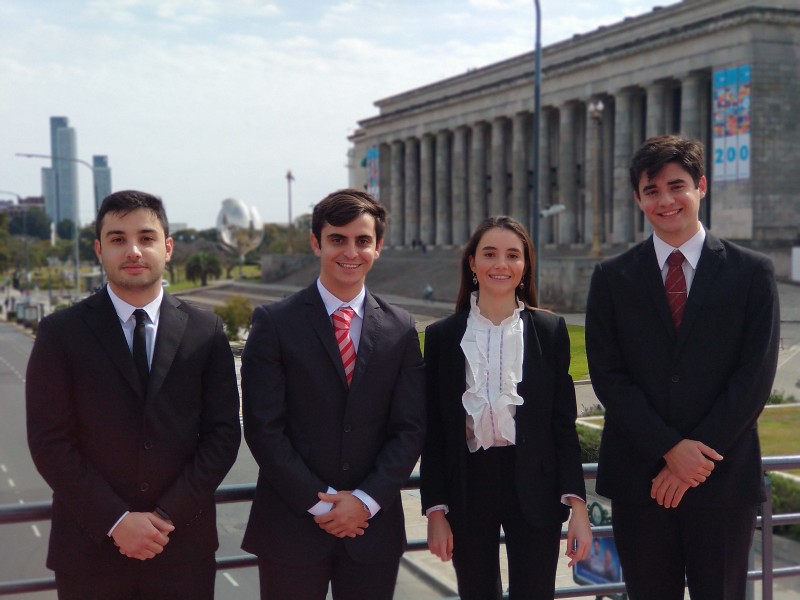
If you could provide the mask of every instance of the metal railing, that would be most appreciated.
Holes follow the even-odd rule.
[[[781,525],[800,524],[800,513],[788,513],[774,514],[770,478],[766,477],[767,499],[762,505],[761,515],[757,519],[757,525],[762,531],[761,545],[762,569],[747,572],[749,581],[762,581],[762,600],[773,600],[773,583],[776,578],[800,576],[800,564],[781,568],[773,568],[773,528]],[[52,506],[48,500],[21,505],[13,504],[0,505],[0,525],[51,520]],[[554,598],[559,599],[577,597],[601,596],[609,594],[621,594],[625,592],[624,583],[614,584],[591,584],[557,588]],[[0,582],[0,596],[5,595],[55,590],[55,577],[45,578]],[[252,501],[255,490],[255,484],[222,485],[215,494],[217,504],[223,504]],[[766,457],[762,459],[764,472],[794,470],[800,469],[800,455]],[[251,567],[257,566],[257,558],[249,553],[243,555],[216,557],[217,570]],[[426,540],[415,539],[407,542],[406,551],[428,550]],[[595,537],[609,537],[613,535],[611,526],[593,526],[592,531]],[[584,478],[595,479],[597,470],[596,463],[584,464]],[[419,489],[419,477],[413,476],[403,489]]]

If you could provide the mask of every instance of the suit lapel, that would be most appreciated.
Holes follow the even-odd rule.
[[[170,369],[185,331],[188,315],[179,309],[180,301],[172,296],[165,293],[161,303],[158,330],[156,336],[156,345],[154,350],[148,383],[148,395],[153,394],[161,387]]]
[[[720,269],[724,263],[724,247],[718,238],[707,232],[705,241],[690,289],[682,322],[678,332],[679,344],[687,338],[688,334],[697,318],[701,307],[705,300],[709,291],[713,286],[714,281]]]
[[[366,291],[363,323],[359,343],[355,368],[351,385],[351,388],[355,386],[363,376],[365,370],[381,336],[381,332],[383,325],[383,313],[373,295]],[[337,359],[338,357],[338,346],[337,348]]]
[[[333,325],[315,283],[304,290],[304,303],[306,308],[307,318],[326,352],[336,368],[342,384],[346,386],[347,384],[341,357],[334,333]],[[358,371],[358,358],[355,371]]]
[[[141,386],[131,352],[126,341],[119,318],[105,287],[102,291],[87,298],[86,305],[89,309],[84,315],[84,321],[97,339],[99,344],[132,388],[144,398],[144,393]]]

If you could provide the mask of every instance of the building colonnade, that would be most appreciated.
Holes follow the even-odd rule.
[[[708,142],[711,69],[663,80],[543,107],[539,141],[540,162],[539,193],[540,209],[562,204],[566,210],[541,221],[540,239],[543,244],[577,248],[593,243],[593,203],[598,195],[599,234],[601,244],[628,244],[642,239],[645,225],[633,201],[628,172],[630,158],[643,140],[653,135],[676,132]],[[378,143],[379,178],[376,192],[391,214],[385,242],[396,248],[421,244],[444,247],[461,245],[486,216],[508,214],[528,225],[531,220],[533,157],[533,108],[508,114],[452,123],[389,139]],[[593,115],[589,111],[597,101],[602,101],[602,111]],[[707,204],[703,213],[710,214]]]

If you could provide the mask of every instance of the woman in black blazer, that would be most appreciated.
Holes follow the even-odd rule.
[[[569,340],[564,319],[537,308],[536,288],[532,277],[535,261],[531,240],[522,225],[507,216],[488,218],[477,229],[463,250],[461,284],[454,315],[432,324],[426,329],[425,349],[428,413],[428,426],[421,466],[422,508],[428,519],[428,544],[431,552],[444,560],[453,559],[461,599],[489,600],[502,597],[499,563],[500,527],[505,532],[509,569],[509,595],[511,599],[553,599],[562,523],[573,509],[568,529],[567,553],[573,563],[587,557],[591,542],[578,438],[575,428],[576,406],[573,383],[569,373]]]

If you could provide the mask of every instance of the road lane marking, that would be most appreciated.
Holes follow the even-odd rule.
[[[7,473],[7,466],[6,468],[5,464],[0,464],[0,471],[4,472],[2,473]]]
[[[13,479],[12,478],[8,478],[8,482],[10,487],[13,488],[15,487],[15,483]]]
[[[796,355],[800,352],[800,346],[795,346],[781,354],[785,355],[782,361],[781,359],[778,364],[778,368],[782,367],[792,359]]]
[[[38,538],[39,538],[41,537],[41,533],[37,526],[34,524],[35,525],[31,525],[34,535]]]
[[[233,587],[239,587],[239,585],[237,581],[227,572],[223,572],[223,576],[230,582]]]
[[[0,362],[1,362],[5,365],[24,383],[25,379],[23,375],[7,361],[4,357],[0,356]]]

